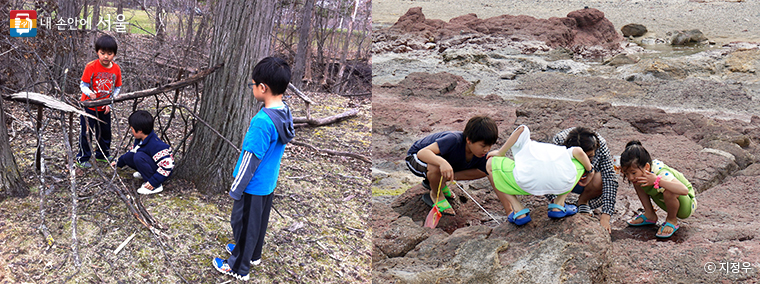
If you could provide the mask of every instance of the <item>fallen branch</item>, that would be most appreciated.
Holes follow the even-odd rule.
[[[93,116],[74,106],[68,104],[62,101],[50,96],[44,95],[39,93],[25,92],[21,92],[8,95],[2,94],[3,99],[10,100],[42,106],[53,109],[71,113],[75,113],[86,116],[90,118],[95,119],[102,122],[101,120]]]
[[[321,126],[334,123],[350,118],[355,117],[358,113],[360,109],[353,109],[334,116],[318,119],[299,117],[293,117],[294,127],[300,127],[308,125],[309,126]]]
[[[195,75],[184,80],[171,83],[155,88],[126,93],[118,96],[117,98],[113,98],[93,101],[87,101],[81,102],[82,106],[87,107],[92,107],[108,105],[113,103],[145,97],[181,88],[192,84],[204,78],[223,66],[222,64],[212,67],[201,71]]]
[[[348,152],[344,152],[325,149],[321,149],[309,144],[293,140],[289,142],[294,145],[306,147],[318,152],[322,152],[327,154],[339,156],[343,156],[355,158],[363,161],[368,163],[372,163],[371,159],[363,155]]]
[[[290,90],[300,98],[306,102],[308,106],[308,104],[317,104],[309,98],[304,94],[296,87],[293,84],[289,83],[288,88]]]

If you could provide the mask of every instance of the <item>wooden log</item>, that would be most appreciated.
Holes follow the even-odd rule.
[[[223,64],[219,64],[215,66],[201,71],[195,75],[184,80],[171,83],[155,88],[143,90],[122,94],[115,98],[106,99],[94,101],[85,101],[80,103],[85,107],[93,107],[107,105],[117,102],[149,96],[173,90],[187,86],[199,81],[209,75],[223,66]]]

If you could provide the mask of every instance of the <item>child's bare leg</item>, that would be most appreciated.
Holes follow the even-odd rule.
[[[678,224],[677,215],[678,211],[680,207],[680,203],[678,199],[679,195],[668,190],[663,191],[664,198],[664,202],[666,206],[667,210],[667,214],[666,221],[676,226]],[[664,226],[663,225],[661,234],[669,234],[674,230],[670,227]]]
[[[488,175],[488,178],[490,182],[492,187],[496,193],[506,212],[508,213],[512,211],[512,207],[510,203],[507,198],[502,195],[506,195],[497,189],[496,189],[495,185],[493,181],[492,175]]]
[[[439,185],[441,176],[440,167],[430,164],[428,165],[427,177],[431,188],[430,193],[431,200],[432,200],[436,203],[441,200],[445,198],[444,194],[439,192]],[[454,214],[454,210],[451,208],[444,210],[444,212]],[[441,189],[446,185],[446,181],[443,181],[443,184],[440,184]]]
[[[556,197],[554,201],[554,203],[562,207],[566,206],[565,205],[565,201],[569,192],[564,194],[563,194]],[[557,208],[553,208],[552,211],[562,211],[562,210]]]
[[[634,187],[639,198],[645,210],[644,214],[647,219],[652,222],[656,222],[658,218],[655,212],[649,195],[642,189],[640,185],[634,184]],[[638,224],[643,222],[643,220],[639,218],[630,221],[629,223],[634,224]]]
[[[507,194],[497,190],[495,191],[506,211],[508,213],[512,212],[516,213],[524,209],[523,205],[521,203],[516,196]],[[515,219],[519,219],[525,216],[525,214],[515,216],[514,215]],[[508,203],[511,208],[506,207]]]
[[[496,193],[505,210],[505,212],[509,213],[512,212],[512,208],[513,208],[505,194],[497,189],[493,180],[492,165],[492,159],[488,159],[486,165],[486,169],[488,173],[488,175],[487,176],[492,187]]]

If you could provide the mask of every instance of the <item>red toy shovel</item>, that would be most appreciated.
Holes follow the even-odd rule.
[[[424,226],[427,227],[431,228],[435,228],[439,222],[442,216],[437,205],[437,201],[440,195],[440,190],[442,182],[442,176],[438,187],[438,193],[435,200],[433,202],[434,204],[432,208],[428,214],[425,221]]]

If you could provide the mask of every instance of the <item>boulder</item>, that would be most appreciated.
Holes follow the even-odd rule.
[[[737,144],[735,143],[718,140],[715,140],[704,143],[704,148],[710,148],[720,150],[732,154],[734,162],[738,165],[739,169],[743,169],[755,162],[755,156],[743,149]]]
[[[621,28],[621,31],[624,37],[630,37],[628,36],[638,37],[642,36],[647,33],[647,29],[644,25],[638,24],[627,24]]]
[[[672,37],[671,41],[671,45],[683,45],[696,43],[700,43],[707,40],[707,39],[701,31],[697,29],[685,31],[679,31]]]
[[[411,218],[404,216],[395,220],[381,236],[373,239],[373,244],[388,257],[396,257],[403,256],[421,242],[429,237],[429,232],[424,228],[414,223]]]
[[[635,55],[621,53],[604,62],[604,64],[614,66],[633,64],[639,61],[640,59],[641,58]]]
[[[445,72],[437,73],[433,74],[416,72],[409,75],[398,84],[398,88],[401,88],[401,93],[408,96],[436,97],[447,96],[454,96],[460,94],[469,88],[470,84],[460,76],[455,75]]]

